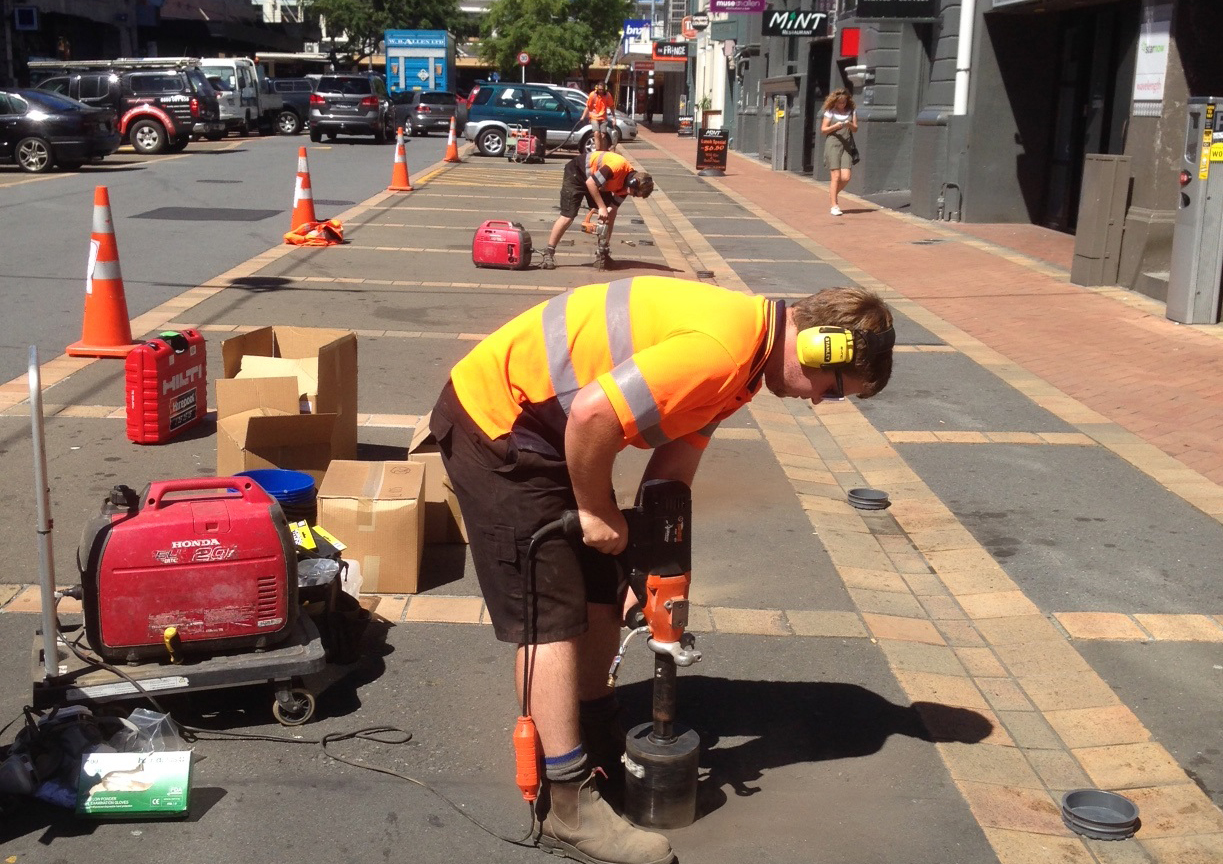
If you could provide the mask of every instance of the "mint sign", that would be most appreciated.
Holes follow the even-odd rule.
[[[762,22],[762,36],[807,37],[824,37],[828,35],[828,17],[827,12],[779,10],[769,8],[764,11]]]

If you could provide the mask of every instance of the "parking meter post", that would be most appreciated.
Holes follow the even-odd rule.
[[[1190,324],[1212,324],[1220,321],[1220,277],[1223,272],[1223,118],[1218,111],[1223,105],[1223,97],[1190,97],[1187,107],[1185,142],[1179,173],[1179,202],[1174,230],[1167,294],[1166,317],[1176,322]]]

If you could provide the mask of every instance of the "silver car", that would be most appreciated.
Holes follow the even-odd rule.
[[[612,145],[625,141],[634,141],[638,135],[638,125],[632,117],[616,109],[612,109],[615,125],[615,138]],[[585,109],[587,94],[576,88],[554,85],[548,85],[559,91],[573,104],[580,102],[581,111]]]
[[[310,97],[309,134],[313,142],[319,142],[325,133],[332,140],[338,133],[372,135],[379,144],[395,139],[394,109],[382,79],[376,76],[356,74],[321,75],[315,91]]]

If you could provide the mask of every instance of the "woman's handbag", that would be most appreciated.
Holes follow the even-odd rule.
[[[845,150],[851,157],[851,163],[856,166],[860,161],[860,155],[852,132],[850,132],[846,141],[845,142]]]

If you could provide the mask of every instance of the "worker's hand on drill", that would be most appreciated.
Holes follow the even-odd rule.
[[[602,222],[606,222],[609,217],[609,210],[605,207],[601,207],[599,210],[599,220]]]
[[[583,533],[583,542],[588,546],[606,554],[617,555],[627,547],[628,524],[619,509],[613,506],[599,513],[582,509],[578,511]]]

